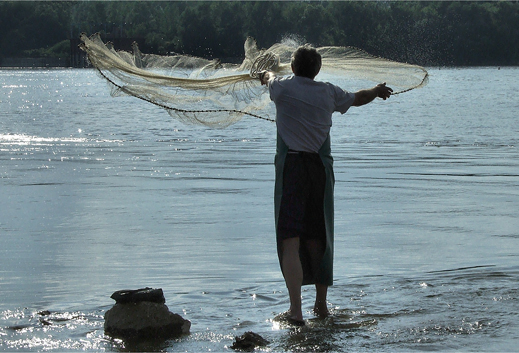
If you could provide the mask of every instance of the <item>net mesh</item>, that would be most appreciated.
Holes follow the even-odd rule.
[[[91,36],[82,33],[80,47],[86,52],[90,62],[101,76],[111,84],[113,96],[128,95],[136,97],[163,108],[172,116],[187,124],[195,124],[222,128],[237,122],[245,115],[266,120],[274,121],[267,108],[270,102],[266,88],[258,81],[258,74],[264,70],[271,70],[280,75],[291,74],[291,56],[300,44],[292,40],[277,43],[267,49],[258,49],[255,39],[249,38],[244,43],[245,56],[241,64],[222,63],[219,59],[211,60],[179,54],[165,56],[142,53],[135,42],[131,52],[117,50],[109,43],[104,44],[98,33]],[[428,75],[426,70],[419,66],[401,63],[374,56],[353,47],[330,47],[317,48],[322,57],[322,65],[321,72],[339,76],[345,79],[363,80],[377,83],[386,82],[397,94],[421,87],[427,83]]]

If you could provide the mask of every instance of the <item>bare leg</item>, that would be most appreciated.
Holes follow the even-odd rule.
[[[329,312],[327,306],[327,292],[328,286],[323,284],[316,284],[316,299],[314,307],[314,312],[316,316],[323,318],[328,316]]]
[[[321,240],[315,239],[310,239],[305,243],[311,258],[312,271],[314,275],[318,273],[324,254],[324,246]],[[327,292],[328,286],[323,284],[317,284],[315,285],[316,289],[316,298],[314,308],[314,314],[320,317],[325,317],[329,315],[327,304]]]
[[[299,238],[297,237],[283,240],[283,248],[282,267],[284,276],[290,299],[290,318],[297,321],[303,321],[301,297],[301,289],[303,278],[303,271],[299,256]]]

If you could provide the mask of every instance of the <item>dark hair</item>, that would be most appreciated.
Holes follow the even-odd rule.
[[[297,76],[301,76],[313,79],[319,72],[321,67],[321,56],[314,47],[308,44],[306,44],[296,49],[292,55],[291,63],[293,68],[294,74]]]

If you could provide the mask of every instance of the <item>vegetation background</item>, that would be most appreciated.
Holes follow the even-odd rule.
[[[8,57],[68,57],[70,53],[70,39],[78,37],[81,32],[89,34],[100,32],[103,38],[142,38],[145,44],[140,47],[144,53],[165,54],[175,52],[210,58],[242,58],[243,44],[247,36],[255,37],[260,47],[268,47],[289,35],[318,46],[325,45],[354,46],[383,57],[426,66],[519,65],[519,1],[513,1],[327,1],[65,1],[1,1],[0,6],[0,59]]]

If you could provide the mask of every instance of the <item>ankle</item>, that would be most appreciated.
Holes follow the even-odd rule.
[[[288,316],[292,319],[296,320],[301,321],[303,320],[303,316],[302,311],[301,309],[295,309],[290,308],[288,311]]]
[[[315,315],[319,317],[327,317],[329,314],[329,312],[326,301],[316,301],[315,305],[313,310]]]

